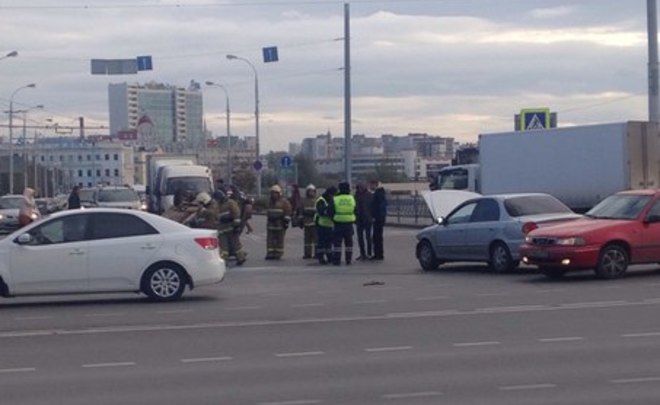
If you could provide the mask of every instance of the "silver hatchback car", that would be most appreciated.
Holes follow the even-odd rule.
[[[524,242],[525,234],[539,227],[563,221],[573,220],[581,217],[551,195],[535,193],[533,194],[509,194],[485,196],[471,199],[460,204],[446,216],[438,219],[438,224],[425,228],[417,234],[416,255],[422,268],[426,270],[433,270],[447,262],[488,262],[491,269],[495,272],[505,272],[514,269],[519,263],[519,246]]]

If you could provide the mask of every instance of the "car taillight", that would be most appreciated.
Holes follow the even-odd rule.
[[[208,250],[213,250],[218,248],[218,239],[214,237],[202,237],[198,238],[195,238],[195,242],[203,248],[203,249]]]
[[[534,230],[538,228],[538,226],[536,223],[532,222],[528,222],[523,224],[522,229],[523,234],[525,235]]]

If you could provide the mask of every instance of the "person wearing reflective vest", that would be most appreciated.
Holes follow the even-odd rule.
[[[279,185],[273,185],[270,190],[270,197],[267,209],[267,251],[266,260],[280,260],[284,253],[284,247],[285,233],[291,222],[292,209],[288,200],[282,197],[282,190]]]
[[[317,257],[315,252],[317,243],[318,243],[315,219],[316,211],[316,188],[313,184],[309,184],[306,188],[305,197],[302,202],[297,214],[299,223],[304,233],[304,250],[303,259],[311,259]]]
[[[237,202],[226,193],[221,190],[214,191],[214,197],[218,204],[218,220],[217,222],[218,236],[221,252],[221,257],[226,260],[231,257],[235,257],[237,265],[242,265],[246,260],[246,254],[243,250],[240,240],[241,222],[241,213]]]
[[[333,198],[336,192],[336,188],[331,185],[316,201],[316,213],[314,219],[316,227],[317,237],[318,243],[316,247],[316,257],[320,264],[326,264],[332,261],[333,255],[332,249],[333,237],[334,223],[332,219],[332,204]]]
[[[333,221],[335,225],[333,235],[333,265],[341,265],[342,243],[344,247],[345,259],[345,264],[350,265],[352,261],[353,237],[354,231],[353,227],[356,220],[356,202],[354,197],[350,192],[350,186],[348,182],[341,182],[338,186],[338,194],[333,197]]]

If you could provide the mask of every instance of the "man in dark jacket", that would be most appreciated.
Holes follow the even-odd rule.
[[[71,193],[68,198],[68,209],[77,209],[81,208],[81,204],[79,194],[80,187],[78,185],[74,186]]]
[[[373,220],[371,211],[371,207],[373,196],[364,183],[359,183],[356,188],[355,198],[356,200],[356,224],[358,244],[360,253],[356,260],[366,260],[372,257],[372,224]]]
[[[387,215],[387,203],[385,189],[380,185],[378,181],[370,181],[369,187],[373,192],[373,196],[371,206],[371,211],[373,219],[373,243],[374,253],[373,260],[384,260],[384,254],[383,237],[384,227]]]

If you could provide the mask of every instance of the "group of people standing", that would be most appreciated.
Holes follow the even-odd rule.
[[[385,191],[376,180],[367,184],[361,183],[356,186],[355,194],[351,194],[350,183],[341,181],[336,187],[332,186],[326,189],[321,196],[317,196],[316,188],[311,184],[306,187],[304,199],[300,198],[297,188],[294,188],[289,203],[282,203],[285,208],[283,212],[291,216],[297,225],[304,229],[304,259],[316,258],[321,264],[329,264],[340,265],[343,250],[345,263],[349,265],[353,262],[353,241],[356,229],[359,249],[359,255],[356,260],[384,260],[383,237],[384,226],[387,214],[387,203]]]

